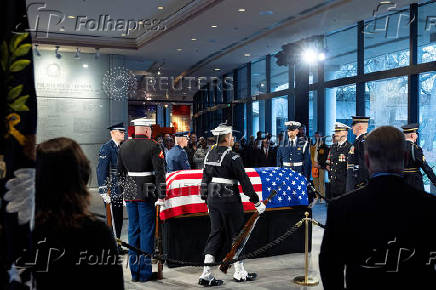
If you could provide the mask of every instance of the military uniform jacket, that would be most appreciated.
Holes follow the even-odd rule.
[[[187,154],[187,153],[181,146],[177,145],[171,149],[167,152],[166,156],[166,160],[168,171],[169,172],[171,172],[179,170],[184,170],[191,169]]]
[[[164,155],[160,145],[154,140],[147,138],[143,135],[136,135],[135,139],[130,139],[123,143],[119,151],[118,164],[119,175],[124,178],[125,182],[123,190],[124,199],[127,201],[153,201],[159,198],[165,198],[165,180]]]
[[[101,146],[98,157],[98,163],[96,171],[97,175],[97,180],[99,188],[99,193],[102,194],[108,193],[109,190],[113,206],[122,206],[122,196],[119,190],[118,183],[118,154],[119,148],[112,139]]]
[[[238,182],[242,187],[243,193],[250,198],[251,202],[256,203],[260,200],[254,189],[245,171],[241,157],[230,148],[223,146],[215,146],[206,154],[201,187],[201,197],[208,202],[241,202],[241,199],[238,187]],[[215,187],[212,179],[217,178],[236,182],[233,184],[227,184],[223,183]]]
[[[324,289],[344,289],[344,270],[345,268],[347,289],[433,289],[436,281],[434,253],[436,242],[434,231],[436,227],[436,197],[414,188],[405,183],[401,177],[393,175],[377,176],[370,179],[367,186],[331,200],[327,210],[327,220],[319,256],[319,267]]]
[[[369,174],[364,161],[364,143],[367,135],[366,133],[358,136],[351,147],[347,157],[347,182],[346,191],[350,191],[356,189],[363,184],[367,182],[369,178]]]
[[[407,156],[405,160],[404,168],[404,177],[406,182],[419,190],[424,190],[424,186],[422,176],[420,169],[424,171],[431,182],[436,186],[436,177],[432,169],[426,161],[422,151],[422,148],[417,145],[408,139],[406,142],[406,148]]]
[[[326,164],[330,166],[329,177],[330,175],[330,189],[333,197],[341,195],[346,192],[347,170],[347,155],[350,150],[351,146],[352,146],[350,142],[346,141],[341,145],[337,144],[332,145],[329,154]]]
[[[289,141],[287,145],[278,148],[277,157],[277,166],[290,168],[295,171],[302,174],[308,179],[310,178],[312,166],[310,156],[310,149],[309,142],[301,138],[296,138],[296,146],[291,146]]]

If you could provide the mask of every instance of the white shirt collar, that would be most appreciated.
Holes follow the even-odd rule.
[[[121,143],[117,143],[113,138],[112,140],[118,147],[120,144]]]

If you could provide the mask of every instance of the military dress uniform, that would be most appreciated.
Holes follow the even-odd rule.
[[[250,201],[254,203],[259,212],[259,207],[265,209],[265,205],[261,202],[252,185],[249,178],[245,172],[241,157],[229,147],[217,145],[210,150],[205,157],[203,175],[201,186],[202,190],[201,198],[206,201],[208,207],[211,224],[211,230],[204,251],[205,259],[205,263],[213,263],[217,254],[225,247],[230,250],[230,244],[225,244],[225,237],[229,236],[235,238],[242,229],[244,225],[244,212],[238,185],[241,184],[244,194],[250,198]],[[239,282],[246,281],[253,281],[256,277],[256,273],[247,273],[244,268],[242,261],[235,263],[235,270],[234,279]],[[218,286],[222,284],[222,280],[216,280],[210,271],[210,267],[205,267],[204,271],[199,280],[199,284],[205,286]],[[232,133],[232,127],[222,124],[211,132],[216,136]]]
[[[346,140],[339,142],[332,145],[326,163],[330,168],[329,174],[330,182],[330,197],[328,198],[333,198],[342,195],[346,192],[347,172],[347,155],[351,147],[351,143]],[[342,131],[348,131],[349,127],[344,124],[337,122],[335,128],[335,132]]]
[[[186,170],[191,169],[187,153],[184,148],[183,149],[180,145],[176,145],[166,153],[166,160],[168,171],[169,172],[171,172],[179,170]],[[188,136],[181,134],[176,134],[176,137],[188,137]]]
[[[312,167],[311,165],[310,152],[310,146],[309,142],[302,138],[295,137],[297,138],[288,141],[287,145],[278,148],[277,155],[277,166],[279,167],[290,168],[296,172],[300,173],[306,177],[309,181]],[[293,130],[298,128],[301,124],[298,122],[291,121],[284,124],[288,126],[288,130]]]
[[[99,151],[97,169],[96,169],[99,192],[105,202],[110,202],[113,221],[114,232],[117,238],[120,238],[123,222],[123,198],[118,185],[118,158],[119,144],[116,144],[112,139],[103,145],[102,145]],[[122,122],[108,128],[110,130],[114,130],[125,131]],[[110,197],[107,195],[110,194]]]
[[[406,140],[406,147],[407,157],[405,158],[404,171],[404,178],[407,183],[419,190],[424,191],[423,177],[420,168],[424,171],[431,182],[436,186],[436,176],[432,169],[428,164],[423,154],[422,148],[415,143],[411,140]],[[402,127],[405,134],[416,133],[419,128],[419,124],[413,123]]]
[[[367,132],[358,136],[353,143],[351,147],[347,156],[347,179],[346,192],[351,191],[358,188],[367,183],[369,179],[369,173],[364,160],[364,144],[367,134]],[[369,122],[369,117],[359,116],[353,116],[353,125],[360,122],[367,123]]]
[[[123,193],[126,204],[129,222],[128,227],[128,240],[129,244],[142,250],[147,253],[152,253],[154,244],[155,214],[155,203],[156,199],[165,197],[165,179],[164,156],[161,146],[155,141],[144,135],[136,134],[134,139],[127,140],[121,147],[119,152],[118,169],[121,177],[125,178]],[[133,281],[147,281],[151,279],[152,273],[151,261],[150,257],[145,257],[129,249],[129,265]],[[138,119],[132,121],[135,126],[151,126],[146,119]]]

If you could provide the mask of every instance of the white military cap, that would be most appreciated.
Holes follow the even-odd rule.
[[[288,128],[288,130],[293,130],[297,129],[301,127],[301,123],[299,122],[293,121],[289,121],[284,123]]]
[[[214,136],[224,135],[232,133],[232,126],[226,125],[228,124],[222,123],[224,124],[221,124],[216,128],[212,130],[211,131]]]
[[[153,119],[143,118],[139,118],[131,121],[133,124],[133,126],[141,126],[150,127],[155,124],[155,120]]]
[[[335,132],[342,131],[348,131],[346,130],[351,129],[350,127],[345,124],[344,124],[340,122],[335,122]]]

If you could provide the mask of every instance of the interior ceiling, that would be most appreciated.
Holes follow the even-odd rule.
[[[169,77],[186,76],[220,76],[244,64],[269,54],[278,52],[284,44],[346,27],[354,24],[359,20],[371,18],[380,0],[268,0],[132,0],[128,1],[86,0],[81,1],[47,0],[44,7],[35,0],[27,0],[30,26],[39,21],[37,34],[33,33],[33,39],[44,47],[60,44],[62,48],[81,46],[84,52],[93,52],[95,47],[99,47],[101,53],[125,55],[136,62],[143,60],[147,63],[163,64],[161,74]],[[124,35],[122,31],[105,31],[105,29],[77,29],[79,20],[84,21],[92,19],[103,21],[105,16],[115,20],[159,20],[159,25],[166,29],[149,32],[139,29]],[[398,9],[417,1],[399,0],[395,2]],[[184,91],[185,95],[192,96],[196,91],[192,90]],[[384,13],[389,6],[381,7],[379,13]],[[134,71],[142,71],[140,66],[136,65]],[[245,8],[246,12],[237,12],[241,8]],[[50,32],[46,34],[47,22]],[[165,9],[157,9],[161,5]]]

